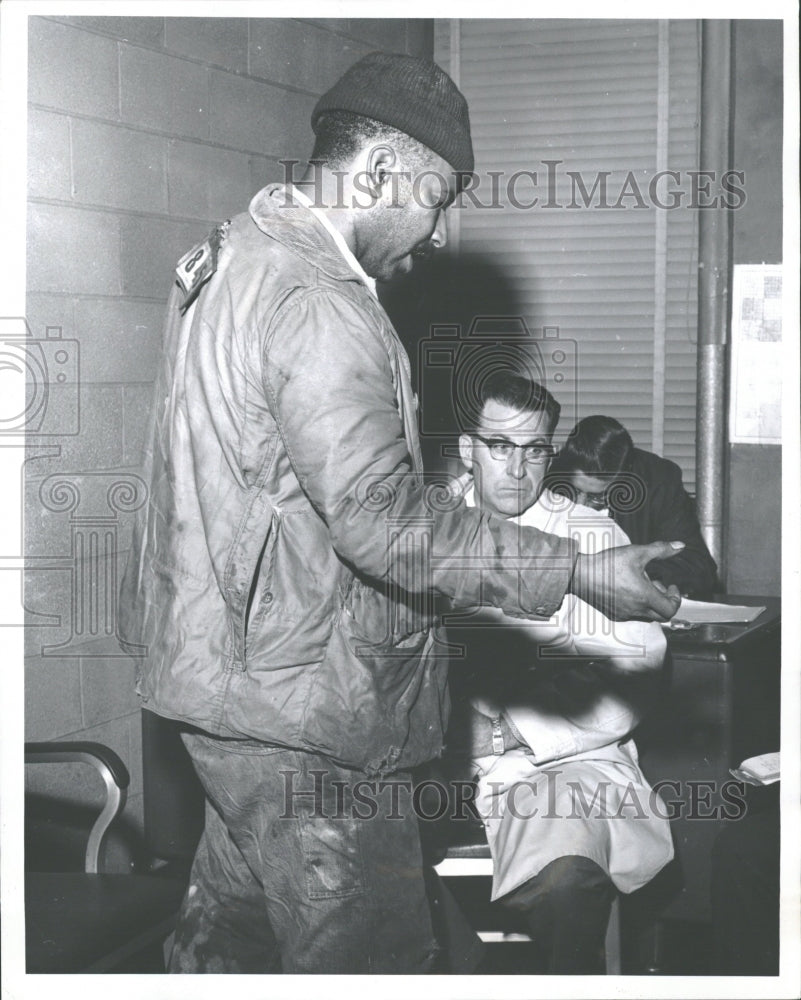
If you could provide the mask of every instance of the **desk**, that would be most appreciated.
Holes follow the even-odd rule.
[[[677,858],[649,886],[658,918],[709,921],[710,856],[714,838],[727,821],[723,812],[734,813],[738,803],[727,800],[726,784],[733,781],[728,771],[749,756],[780,749],[780,601],[776,598],[729,596],[714,599],[729,604],[764,605],[767,609],[750,624],[703,625],[688,631],[666,630],[670,654],[664,696],[636,734],[643,770],[653,786],[660,781],[672,782],[661,792],[670,812],[680,813],[671,821]]]

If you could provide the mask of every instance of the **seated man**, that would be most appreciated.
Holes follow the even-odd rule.
[[[448,641],[465,646],[466,662],[455,660],[450,673],[454,705],[449,752],[458,754],[465,728],[478,781],[477,809],[485,825],[494,864],[492,898],[524,914],[534,940],[543,948],[548,974],[602,973],[605,930],[615,889],[628,893],[645,884],[673,857],[669,826],[638,765],[636,746],[628,735],[637,723],[659,677],[666,644],[659,625],[641,622],[613,623],[581,601],[569,596],[550,621],[530,622],[506,617],[501,611],[483,609],[448,627]],[[581,549],[596,550],[627,541],[621,529],[608,517],[542,490],[560,405],[541,385],[519,376],[499,371],[481,384],[479,425],[460,437],[460,455],[474,478],[465,501],[493,514],[577,538]]]
[[[627,430],[616,419],[595,414],[577,422],[551,467],[547,484],[559,492],[568,492],[578,503],[600,510],[606,509],[633,543],[646,543],[662,538],[682,540],[686,546],[675,558],[650,562],[646,571],[652,579],[667,585],[674,584],[684,594],[708,594],[717,588],[717,568],[702,537],[693,501],[683,487],[681,471],[675,463],[635,447]]]

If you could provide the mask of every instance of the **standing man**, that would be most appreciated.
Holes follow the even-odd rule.
[[[312,115],[314,165],[297,186],[272,185],[257,193],[249,208],[184,257],[168,309],[163,365],[157,383],[149,501],[136,530],[121,600],[125,640],[146,646],[138,689],[148,709],[188,724],[185,742],[207,794],[206,822],[180,917],[170,969],[179,972],[408,972],[429,970],[436,950],[424,891],[416,817],[402,793],[407,769],[439,754],[448,713],[444,663],[434,656],[427,600],[439,593],[456,605],[491,604],[523,617],[550,617],[568,588],[624,617],[668,618],[677,604],[643,577],[645,561],[674,551],[668,543],[580,556],[571,542],[425,499],[407,357],[375,295],[375,284],[412,269],[413,259],[446,242],[445,212],[474,166],[466,101],[448,76],[428,60],[375,52],[354,65],[319,101]],[[375,777],[374,802],[356,801]]]

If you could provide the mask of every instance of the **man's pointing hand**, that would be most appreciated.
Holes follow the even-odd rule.
[[[681,598],[677,588],[657,588],[650,580],[645,571],[646,565],[655,559],[666,559],[677,554],[685,545],[680,542],[654,542],[647,545],[632,545],[606,549],[594,555],[579,554],[569,590],[613,620],[643,619],[653,621],[667,621],[677,613]]]

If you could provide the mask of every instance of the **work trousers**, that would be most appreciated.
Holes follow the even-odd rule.
[[[605,970],[604,948],[606,932],[615,889],[607,874],[593,860],[575,855],[559,857],[547,865],[537,874],[498,901],[506,907],[524,914],[528,929],[541,956],[545,973],[554,975],[603,974]]]
[[[179,973],[416,973],[429,971],[437,953],[423,877],[419,837],[406,774],[392,775],[379,786],[360,773],[342,768],[323,757],[248,740],[221,740],[193,731],[182,736],[207,795],[206,822],[179,917],[168,971]]]

